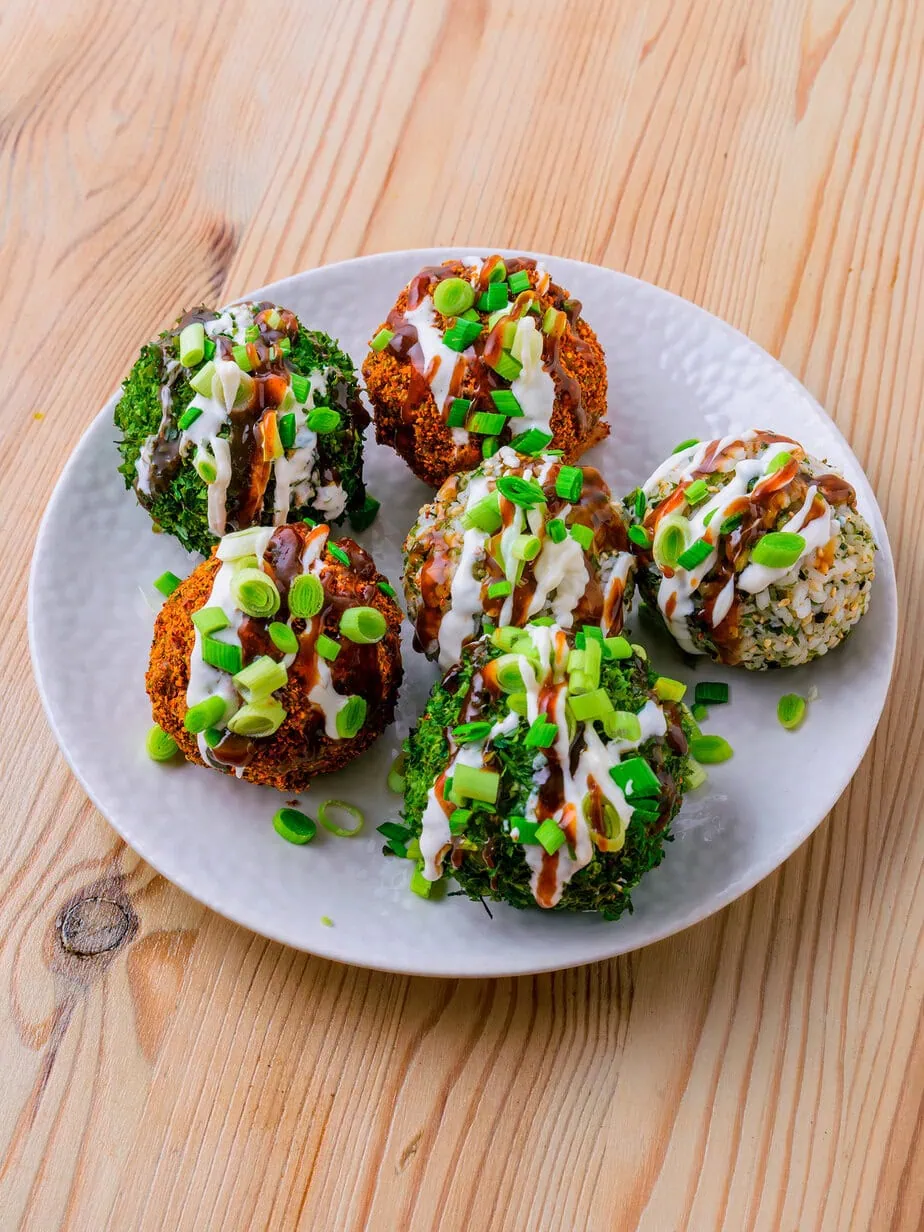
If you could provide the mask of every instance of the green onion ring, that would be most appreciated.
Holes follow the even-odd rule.
[[[318,810],[318,820],[322,826],[337,837],[354,837],[360,833],[364,825],[365,819],[360,809],[342,800],[331,799],[322,803]],[[337,809],[348,814],[356,819],[357,823],[353,829],[344,828],[335,824],[328,815],[330,809]]]

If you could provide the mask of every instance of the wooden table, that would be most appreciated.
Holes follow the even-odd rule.
[[[0,840],[0,1226],[4,1229],[516,1229],[779,1230],[920,1228],[924,1181],[921,1030],[924,827],[921,493],[924,344],[924,5],[913,0],[326,0],[288,4],[5,1],[0,18],[3,404],[0,494],[9,618],[2,625],[2,836]],[[28,560],[40,514],[66,457],[145,339],[191,302],[224,300],[280,275],[361,253],[405,246],[472,243],[533,248],[614,266],[669,288],[730,320],[779,357],[833,413],[870,474],[891,530],[906,620],[893,696],[870,754],[834,812],[786,866],[729,909],[672,940],[610,963],[534,979],[464,982],[396,978],[330,964],[267,942],[209,913],[139,861],[88,802],[53,743],[32,682],[24,623]],[[68,924],[107,949],[93,958],[67,957],[56,937],[62,917],[101,886],[130,900],[140,924],[123,936],[71,911]]]

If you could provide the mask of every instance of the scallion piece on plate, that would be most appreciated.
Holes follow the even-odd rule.
[[[655,681],[653,688],[654,693],[660,700],[675,702],[682,700],[687,690],[687,685],[680,681],[667,677],[659,676]]]
[[[696,683],[694,698],[695,703],[706,705],[727,703],[729,698],[729,685],[724,682],[715,682],[704,681]]]
[[[567,528],[565,522],[559,518],[550,519],[546,526],[546,532],[549,538],[555,543],[561,543],[567,536]]]
[[[465,426],[469,410],[472,404],[472,400],[464,398],[458,397],[452,400],[449,406],[447,414],[447,426],[454,427],[460,428]]]
[[[728,760],[732,755],[733,751],[731,746],[723,737],[715,735],[703,735],[693,737],[690,743],[690,753],[694,760],[702,764],[716,764]]]
[[[159,726],[155,724],[148,731],[145,743],[146,751],[151,760],[158,762],[164,762],[173,758],[178,751],[179,746],[172,736],[171,736]]]
[[[582,494],[584,478],[582,469],[564,464],[560,468],[555,481],[555,491],[558,496],[572,504],[579,500]]]
[[[321,407],[311,411],[306,419],[307,426],[310,430],[320,435],[327,434],[336,430],[340,425],[340,416],[337,411]]]
[[[313,840],[317,832],[317,825],[312,818],[300,811],[293,808],[283,807],[278,810],[273,817],[272,822],[274,828],[279,835],[288,842],[298,845],[303,845]]]
[[[285,687],[288,679],[288,673],[283,663],[275,660],[267,655],[262,655],[234,674],[234,684],[248,702],[260,702],[277,690]]]
[[[267,619],[275,614],[279,609],[281,600],[279,592],[272,578],[259,568],[240,568],[233,575],[230,582],[231,597],[238,609],[254,619]]]
[[[531,428],[527,431],[519,434],[511,439],[510,446],[522,455],[533,456],[540,454],[553,439],[552,434],[536,428]]]
[[[476,434],[492,436],[501,432],[507,421],[507,417],[499,413],[477,412],[471,416],[467,425],[468,431]]]
[[[499,530],[502,524],[502,518],[500,512],[498,491],[495,491],[484,497],[473,505],[466,509],[462,520],[464,529],[478,529],[489,535]]]
[[[450,277],[439,281],[433,293],[433,304],[438,312],[447,317],[459,317],[471,308],[475,300],[474,290],[469,282],[459,277]]]
[[[229,626],[230,622],[222,608],[217,606],[210,606],[191,613],[192,622],[202,635],[209,635],[215,633]]]
[[[275,647],[284,654],[297,654],[299,647],[299,642],[297,636],[288,624],[274,620],[268,627],[268,633]]]
[[[456,725],[452,730],[452,735],[455,742],[460,745],[482,740],[487,737],[491,730],[492,724],[487,721],[476,721]]]
[[[627,534],[630,541],[638,546],[646,549],[652,547],[650,538],[646,530],[640,525],[633,524],[628,529]]]
[[[803,719],[806,711],[806,702],[804,698],[794,693],[782,695],[778,703],[777,716],[782,726],[788,730],[792,730],[799,726]]]
[[[569,529],[571,537],[576,541],[585,552],[590,550],[594,541],[594,533],[592,528],[581,523],[573,523]]]
[[[323,802],[318,809],[318,819],[322,826],[337,837],[354,837],[362,831],[365,819],[363,813],[359,808],[339,799],[331,799]],[[351,827],[347,827],[337,824],[335,818],[330,815],[338,813],[345,814],[356,823]]]
[[[796,564],[806,550],[806,540],[801,534],[783,531],[781,532],[771,532],[761,537],[752,549],[751,560],[754,564],[761,565],[771,568],[789,568]]]
[[[499,786],[499,775],[492,771],[457,763],[453,770],[453,790],[456,796],[492,804],[496,802]]]
[[[181,584],[182,579],[170,571],[165,571],[153,583],[154,587],[165,597],[169,597]]]
[[[517,398],[510,390],[491,390],[491,398],[498,413],[508,418],[521,417],[523,413]]]
[[[187,731],[197,734],[217,725],[224,716],[227,706],[225,699],[217,695],[205,699],[189,708],[184,718],[184,725]]]

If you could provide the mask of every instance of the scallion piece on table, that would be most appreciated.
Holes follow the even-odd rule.
[[[427,879],[424,875],[421,867],[415,867],[412,873],[409,887],[412,892],[420,897],[427,899],[431,896],[433,886],[435,883]]]
[[[375,608],[370,606],[358,606],[347,609],[340,619],[340,633],[353,642],[359,644],[371,644],[381,641],[387,630],[386,618]]]
[[[699,724],[708,718],[708,709],[705,703],[695,702],[691,709],[691,713],[695,721]]]
[[[313,840],[317,832],[317,825],[311,817],[294,808],[282,807],[274,815],[272,821],[275,830],[284,840],[297,845],[303,845]]]
[[[288,607],[292,616],[308,620],[319,612],[324,603],[324,590],[319,578],[313,574],[302,574],[295,578],[290,587],[288,597]]]

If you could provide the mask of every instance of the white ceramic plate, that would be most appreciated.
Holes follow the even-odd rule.
[[[309,847],[294,847],[277,838],[269,820],[281,801],[277,793],[188,765],[163,767],[147,760],[143,746],[151,715],[143,684],[153,618],[139,590],[167,568],[184,575],[194,563],[173,539],[157,534],[118,476],[111,401],[91,424],[61,476],[41,526],[34,557],[29,598],[30,640],[40,693],[60,747],[91,798],[131,846],[167,877],[212,908],[260,933],[329,958],[387,970],[431,975],[492,976],[543,971],[607,958],[667,936],[717,911],[775,869],[816,827],[846,787],[872,737],[888,688],[896,636],[896,588],[886,531],[872,490],[847,444],[821,408],[788,372],[747,338],[694,305],[622,274],[565,259],[543,257],[554,278],[579,298],[607,353],[612,437],[588,456],[620,496],[645,478],[678,441],[759,426],[787,433],[847,474],[879,544],[878,574],[869,614],[844,646],[808,668],[766,675],[721,670],[704,663],[698,674],[731,682],[732,703],[714,709],[706,730],[727,733],[736,749],[733,760],[711,769],[708,785],[686,799],[664,862],[634,894],[635,913],[618,922],[492,906],[493,916],[461,896],[426,902],[408,892],[408,863],[383,857],[375,825],[399,816],[399,801],[385,789],[386,772],[438,673],[405,643],[405,681],[396,725],[353,768],[316,782],[303,801],[309,812],[325,797],[345,798],[365,810],[367,831],[355,840],[337,840],[323,831]],[[335,335],[360,365],[369,339],[403,285],[417,270],[460,251],[433,249],[381,254],[298,274],[243,298],[268,298],[295,310],[304,322]],[[360,537],[382,568],[398,585],[401,543],[428,491],[389,449],[366,446],[366,479],[383,506],[376,524]],[[799,732],[785,732],[774,716],[783,691],[807,693],[814,684],[820,694]],[[641,630],[661,672],[693,679],[667,638]]]

